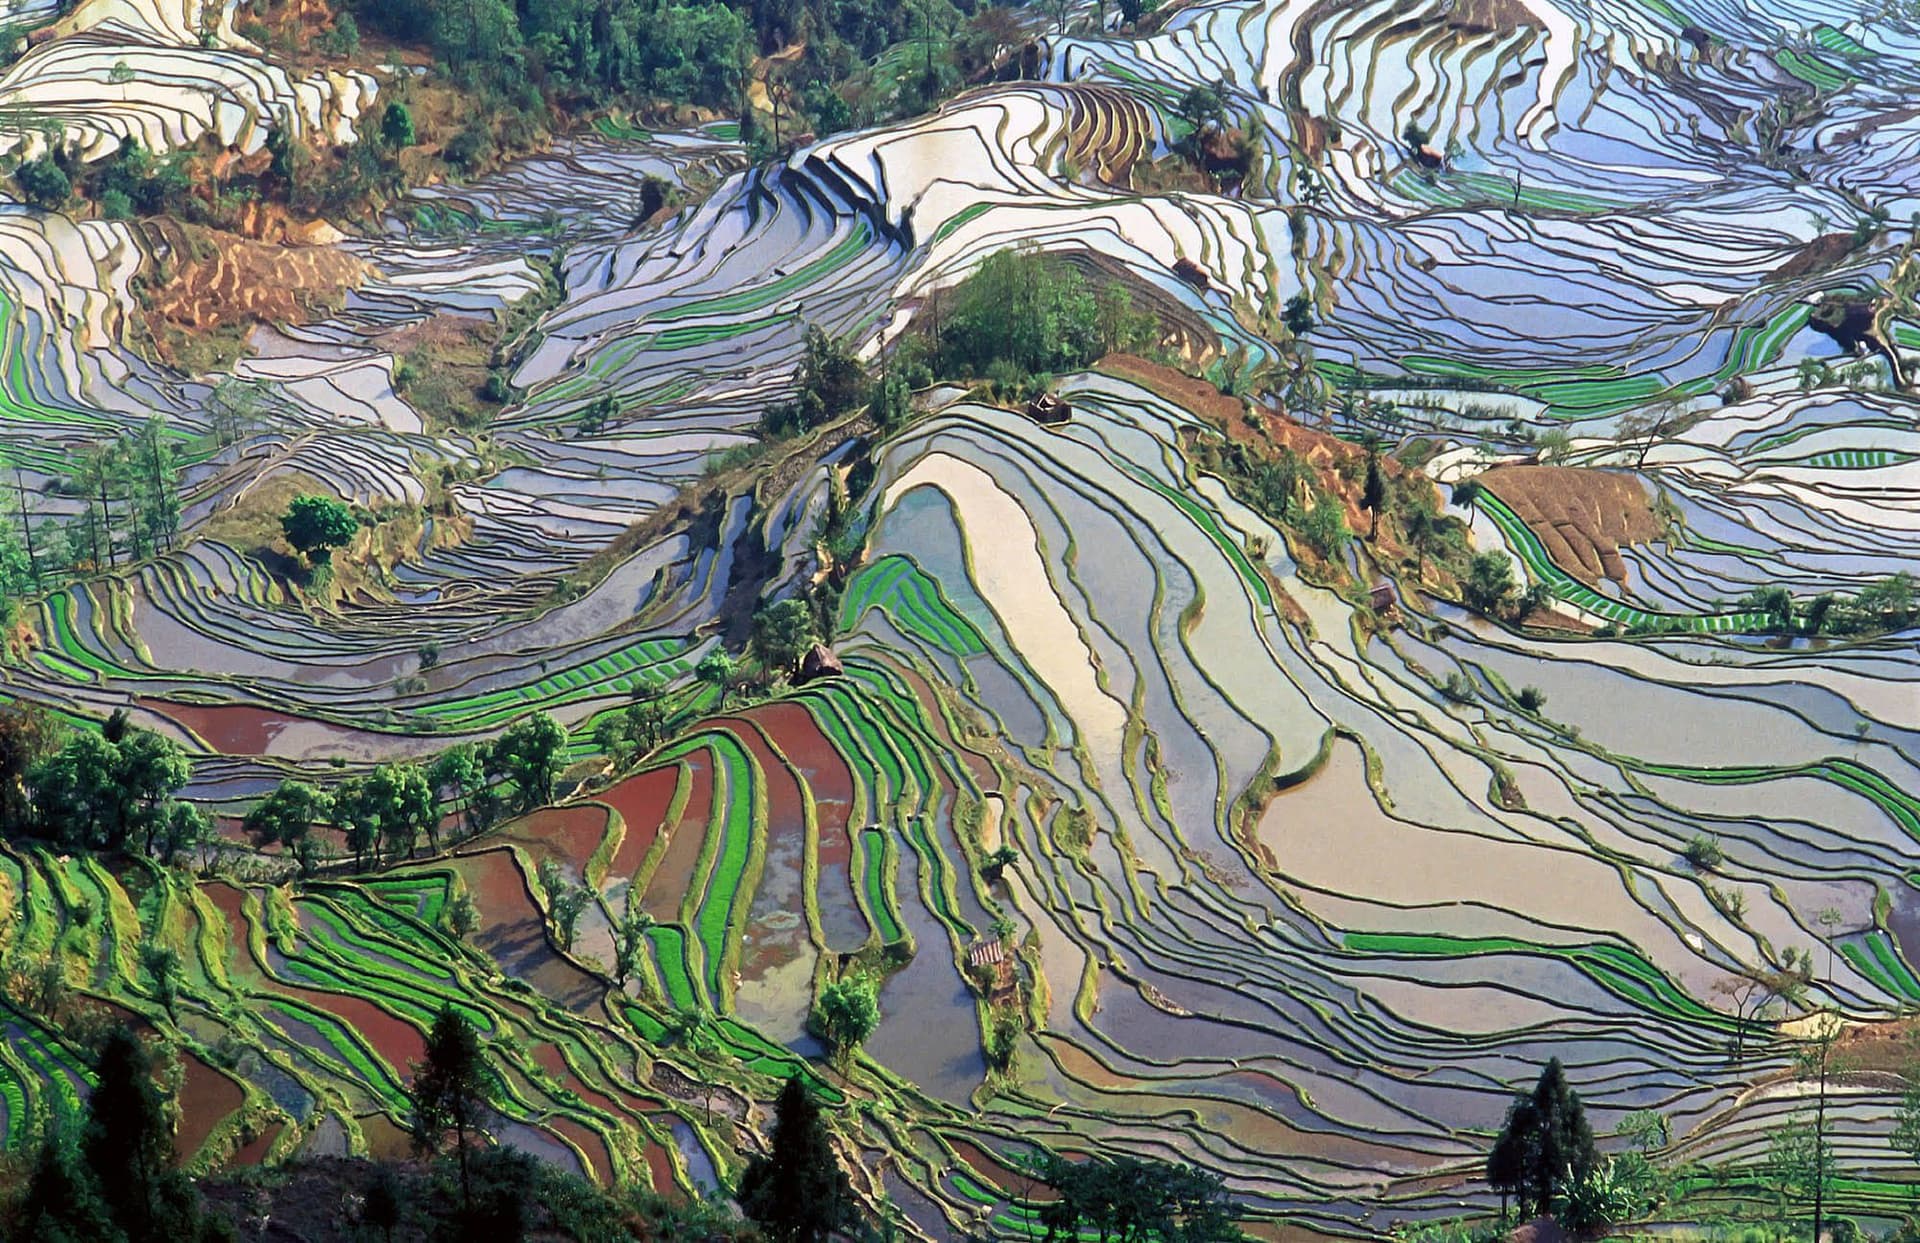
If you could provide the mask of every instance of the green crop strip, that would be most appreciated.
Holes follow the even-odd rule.
[[[1457,957],[1506,953],[1558,958],[1569,963],[1602,987],[1642,1009],[1719,1030],[1731,1030],[1733,1021],[1693,1000],[1636,951],[1605,943],[1568,946],[1537,945],[1509,938],[1469,938],[1440,935],[1346,933],[1344,947],[1358,953],[1394,956],[1436,956]]]
[[[1920,841],[1920,798],[1901,789],[1873,769],[1844,758],[1830,758],[1801,766],[1707,768],[1643,763],[1635,765],[1640,771],[1705,784],[1751,784],[1795,776],[1811,777],[1837,785],[1871,801],[1909,835]]]
[[[1561,599],[1586,612],[1622,627],[1668,627],[1676,630],[1705,633],[1746,632],[1768,628],[1773,622],[1768,614],[1753,611],[1709,615],[1656,613],[1606,597],[1568,574],[1554,563],[1537,536],[1511,509],[1495,495],[1487,494],[1477,504],[1496,525],[1530,572]]]

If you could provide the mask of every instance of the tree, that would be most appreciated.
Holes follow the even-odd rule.
[[[1387,492],[1386,480],[1382,467],[1380,454],[1377,447],[1371,445],[1367,454],[1365,479],[1361,506],[1370,512],[1370,538],[1377,536],[1379,513],[1386,500]]]
[[[710,1063],[716,1061],[725,1055],[727,1048],[707,1023],[699,1021],[682,1039],[682,1045],[688,1054],[702,1062]],[[711,1101],[717,1086],[711,1072],[703,1072],[701,1081],[704,1091],[704,1112],[710,1125],[712,1118]]]
[[[30,828],[34,807],[29,785],[32,772],[53,750],[58,739],[58,724],[42,707],[26,700],[0,706],[0,837],[12,838],[24,835]]]
[[[66,848],[114,851],[126,848],[139,833],[149,854],[156,831],[166,826],[174,795],[191,776],[191,764],[178,744],[151,731],[135,728],[112,729],[112,722],[101,734],[79,731],[71,735],[60,749],[37,763],[29,775],[40,828]]]
[[[798,391],[792,401],[768,408],[761,422],[768,435],[780,436],[817,427],[829,419],[860,404],[867,388],[867,372],[848,342],[835,338],[816,325],[808,325],[804,333],[802,358],[795,375]]]
[[[789,1078],[776,1101],[768,1155],[752,1157],[741,1179],[738,1201],[744,1214],[774,1243],[824,1243],[836,1231],[851,1225],[855,1220],[850,1182],[836,1159],[824,1118],[799,1074]]]
[[[1067,1243],[1090,1231],[1103,1240],[1178,1243],[1231,1243],[1245,1238],[1233,1221],[1232,1205],[1220,1174],[1191,1167],[1131,1157],[1070,1161],[1048,1152],[1030,1165],[1032,1176],[1055,1191],[1055,1199],[1042,1203],[1038,1213],[1049,1243]]]
[[[209,397],[205,410],[219,444],[232,445],[245,433],[254,421],[264,397],[264,390],[260,383],[228,375],[216,385]]]
[[[1288,300],[1283,309],[1282,323],[1289,333],[1296,338],[1304,336],[1315,328],[1312,299],[1304,292],[1294,295]]]
[[[816,1026],[832,1048],[835,1059],[844,1073],[858,1049],[878,1026],[880,1014],[876,992],[871,980],[857,976],[836,981],[823,988],[815,1013]]]
[[[140,944],[138,957],[143,972],[148,976],[153,996],[166,1011],[170,1020],[176,1020],[175,1007],[181,967],[178,955],[172,948],[149,940]]]
[[[556,779],[562,766],[562,752],[566,739],[565,731],[551,715],[543,712],[534,714],[506,730],[494,743],[491,754],[492,766],[514,784],[519,811],[524,812],[552,801]]]
[[[1518,1095],[1510,1106],[1502,1130],[1489,1155],[1487,1170],[1488,1183],[1504,1197],[1514,1194],[1524,1217],[1547,1211],[1559,1195],[1577,1181],[1587,1177],[1595,1165],[1595,1144],[1578,1095],[1568,1084],[1558,1057],[1549,1059],[1531,1093]]]
[[[614,974],[619,985],[623,988],[644,954],[649,928],[653,922],[652,918],[638,909],[635,900],[635,886],[629,885],[623,915],[614,922]]]
[[[360,1219],[363,1225],[379,1231],[387,1243],[391,1243],[393,1232],[400,1222],[402,1214],[401,1187],[390,1165],[382,1164],[376,1167],[374,1176],[368,1187],[362,1204]]]
[[[95,1088],[90,1099],[81,1149],[116,1225],[130,1240],[158,1239],[163,1221],[162,1184],[171,1164],[171,1138],[163,1098],[154,1083],[151,1061],[140,1041],[126,1027],[116,1027],[107,1034],[98,1057]]]
[[[1475,555],[1470,564],[1468,576],[1462,587],[1464,603],[1477,611],[1496,616],[1507,612],[1517,591],[1510,557],[1503,552],[1490,551]]]
[[[212,822],[196,804],[171,798],[157,810],[155,824],[159,846],[157,855],[163,865],[172,867],[182,853],[202,847],[214,839]]]
[[[1472,512],[1479,499],[1485,494],[1485,486],[1473,479],[1466,479],[1454,484],[1451,489],[1451,497],[1452,503]]]
[[[72,193],[72,181],[53,159],[43,156],[20,165],[14,172],[14,180],[28,203],[43,210],[54,211],[65,205]]]
[[[723,705],[727,693],[737,674],[736,662],[723,650],[715,648],[700,660],[695,669],[696,679],[718,689]]]
[[[447,932],[456,939],[463,940],[478,926],[478,912],[470,893],[463,889],[447,903],[444,914]]]
[[[13,1208],[11,1227],[15,1238],[53,1243],[93,1243],[124,1238],[112,1220],[91,1172],[82,1161],[66,1128],[60,1128],[47,1135],[40,1147],[23,1197]]]
[[[415,1152],[441,1152],[448,1132],[453,1132],[461,1179],[463,1209],[471,1206],[470,1138],[483,1138],[490,1113],[487,1092],[489,1073],[476,1027],[449,1002],[440,1009],[425,1043],[425,1059],[413,1065],[413,1079],[409,1094],[413,1103],[412,1139]]]
[[[331,812],[332,801],[326,793],[307,783],[289,778],[247,812],[243,822],[247,831],[263,844],[278,844],[293,852],[300,861],[303,874],[310,874],[312,855],[303,848],[314,825],[325,820]]]
[[[634,691],[634,700],[618,714],[605,718],[595,727],[595,744],[611,758],[616,768],[624,768],[658,747],[667,737],[670,717],[663,699],[654,687],[647,685]]]
[[[589,891],[583,887],[570,884],[565,880],[558,864],[551,857],[539,861],[537,875],[542,888],[547,894],[549,915],[553,922],[556,939],[563,951],[571,951],[579,919],[591,898]]]
[[[1213,88],[1202,84],[1195,84],[1186,90],[1177,103],[1176,112],[1192,131],[1187,144],[1189,153],[1197,153],[1205,137],[1225,124],[1226,116],[1225,104],[1219,92]]]
[[[363,861],[368,852],[378,846],[396,857],[409,857],[421,834],[437,827],[439,813],[434,787],[418,765],[389,763],[377,765],[367,776],[343,784],[333,797],[335,817],[347,831],[349,844],[355,850],[357,862]]]
[[[497,798],[487,784],[485,763],[479,745],[465,744],[450,749],[436,758],[428,768],[428,779],[438,795],[450,793],[450,803],[460,812],[463,831],[469,835],[479,832],[491,824],[497,812]],[[437,825],[430,831],[438,848]]]
[[[330,558],[333,549],[346,546],[353,538],[360,525],[352,509],[334,498],[308,494],[294,497],[282,519],[282,530],[290,545],[313,565],[325,564]]]
[[[753,621],[753,645],[769,668],[789,672],[796,666],[809,645],[815,640],[813,617],[805,601],[790,597],[764,606],[756,612]]]
[[[406,104],[396,101],[387,105],[382,116],[380,127],[381,142],[390,149],[397,150],[414,146],[417,140],[414,122],[410,111]]]

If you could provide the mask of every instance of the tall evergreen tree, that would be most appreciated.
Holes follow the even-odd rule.
[[[96,1069],[97,1082],[89,1102],[88,1119],[82,1142],[83,1155],[99,1186],[114,1224],[131,1240],[145,1240],[162,1235],[161,1185],[171,1166],[170,1131],[161,1094],[154,1084],[150,1056],[137,1038],[124,1026],[107,1033]]]
[[[490,1111],[486,1097],[487,1069],[477,1032],[472,1023],[449,1003],[442,1007],[426,1040],[424,1061],[415,1064],[411,1094],[414,1106],[412,1143],[418,1152],[440,1152],[448,1131],[454,1132],[461,1178],[463,1211],[472,1207],[472,1188],[469,1156],[470,1136],[481,1136]]]
[[[1504,1197],[1513,1193],[1523,1216],[1549,1211],[1556,1196],[1591,1172],[1595,1161],[1594,1140],[1577,1093],[1569,1085],[1558,1057],[1548,1061],[1531,1093],[1519,1095],[1509,1109],[1506,1122],[1489,1156],[1487,1174],[1490,1185]]]
[[[774,1243],[822,1243],[835,1231],[853,1224],[854,1216],[850,1182],[837,1162],[821,1112],[798,1074],[789,1079],[776,1102],[769,1156],[754,1158],[743,1175],[738,1199],[742,1209]]]

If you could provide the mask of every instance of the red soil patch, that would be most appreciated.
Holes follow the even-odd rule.
[[[508,848],[494,847],[456,857],[454,864],[464,877],[479,916],[479,929],[474,938],[475,944],[495,959],[507,973],[528,983],[543,995],[577,1012],[588,1012],[597,1005],[605,989],[598,980],[553,950],[546,938],[545,921],[527,889],[525,879]]]
[[[687,1203],[687,1198],[676,1183],[672,1158],[662,1146],[652,1141],[646,1141],[645,1146],[645,1157],[653,1190],[673,1203]]]
[[[673,922],[677,920],[682,899],[695,870],[713,808],[714,786],[710,754],[703,749],[688,753],[684,761],[691,783],[690,796],[682,814],[670,830],[666,856],[650,881],[644,896],[643,910],[658,922]]]
[[[424,1059],[425,1052],[423,1035],[409,1023],[390,1014],[365,999],[277,982],[272,987],[276,991],[331,1014],[359,1033],[404,1083],[409,1078],[411,1065]]]
[[[279,1121],[271,1121],[259,1135],[236,1150],[227,1163],[227,1168],[257,1166],[263,1163],[284,1127]]]
[[[623,840],[612,862],[610,876],[630,877],[636,873],[659,833],[678,781],[679,766],[670,765],[638,774],[619,783],[600,796],[621,818],[625,827]]]
[[[273,741],[294,719],[284,714],[247,705],[214,705],[181,703],[141,697],[135,700],[136,705],[179,724],[220,753],[238,755],[271,755]]]
[[[853,802],[852,778],[845,762],[804,707],[794,702],[772,704],[752,714],[801,775],[814,796],[818,829],[818,858],[822,867],[832,864],[845,869],[852,855],[846,828]]]
[[[377,1161],[402,1161],[412,1156],[412,1136],[385,1114],[371,1114],[357,1120],[368,1147],[368,1156]]]
[[[527,847],[536,860],[549,856],[573,864],[577,870],[583,871],[604,838],[608,825],[606,809],[590,804],[563,806],[542,808],[504,827],[497,836]]]
[[[1647,542],[1658,537],[1661,531],[1640,481],[1626,473],[1554,466],[1508,466],[1491,469],[1476,478],[1502,501],[1539,537],[1553,563],[1592,586],[1602,574],[1624,585],[1627,568],[1619,554],[1619,546]]]
[[[1015,1172],[1002,1161],[988,1154],[970,1141],[954,1139],[952,1146],[955,1154],[983,1179],[1010,1197],[1023,1197],[1040,1202],[1047,1202],[1058,1198],[1058,1192]]]
[[[616,1181],[610,1154],[604,1141],[599,1135],[575,1120],[564,1117],[553,1117],[543,1125],[572,1142],[583,1155],[597,1182],[604,1187],[613,1187]]]
[[[536,1062],[563,1086],[573,1091],[587,1104],[615,1116],[628,1111],[607,1096],[582,1082],[569,1065],[560,1049],[555,1044],[545,1043],[535,1046],[534,1054]]]
[[[176,1160],[183,1163],[194,1156],[219,1124],[244,1104],[244,1092],[239,1084],[195,1055],[183,1052],[180,1056],[183,1077],[178,1096],[180,1115],[173,1141]]]

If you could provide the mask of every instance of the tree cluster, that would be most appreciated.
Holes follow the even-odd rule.
[[[79,1134],[55,1130],[41,1145],[22,1197],[3,1214],[14,1237],[48,1243],[194,1243],[232,1237],[223,1220],[206,1214],[191,1180],[173,1168],[171,1129],[164,1097],[155,1085],[153,1061],[139,1039],[124,1027],[107,1032],[95,1066],[96,1081]]]
[[[930,313],[927,326],[932,331],[930,367],[934,374],[981,376],[1013,389],[1039,378],[1084,367],[1111,351],[1141,351],[1155,344],[1154,317],[1135,308],[1126,289],[1115,282],[1094,283],[1076,264],[1036,249],[1021,247],[995,252],[954,289],[934,324]]]
[[[377,765],[368,773],[345,780],[329,791],[294,778],[283,782],[247,812],[244,825],[263,845],[280,845],[295,857],[306,875],[322,862],[321,844],[311,830],[328,823],[342,830],[357,866],[412,856],[423,836],[437,852],[446,816],[457,815],[465,836],[477,833],[493,825],[505,809],[525,812],[552,801],[555,781],[564,760],[565,730],[543,712],[513,725],[490,744],[468,744],[446,751],[428,765],[394,762]]]
[[[0,709],[0,836],[49,840],[60,850],[111,853],[134,851],[169,862],[210,835],[209,823],[196,806],[175,797],[191,776],[191,763],[178,743],[152,731],[131,726],[124,711],[116,711],[98,731],[62,729],[39,707],[20,702]]]
[[[1220,1174],[1195,1168],[1126,1156],[1075,1162],[1047,1152],[1032,1165],[1033,1176],[1056,1192],[1056,1197],[1039,1205],[1038,1215],[1049,1243],[1077,1240],[1090,1230],[1105,1243],[1232,1243],[1245,1237],[1235,1224],[1233,1209]]]
[[[1553,1057],[1543,1069],[1531,1093],[1519,1093],[1509,1107],[1505,1122],[1487,1160],[1488,1183],[1505,1198],[1512,1195],[1523,1218],[1550,1211],[1568,1190],[1591,1176],[1596,1164],[1595,1143],[1578,1094],[1568,1084],[1560,1061]]]

